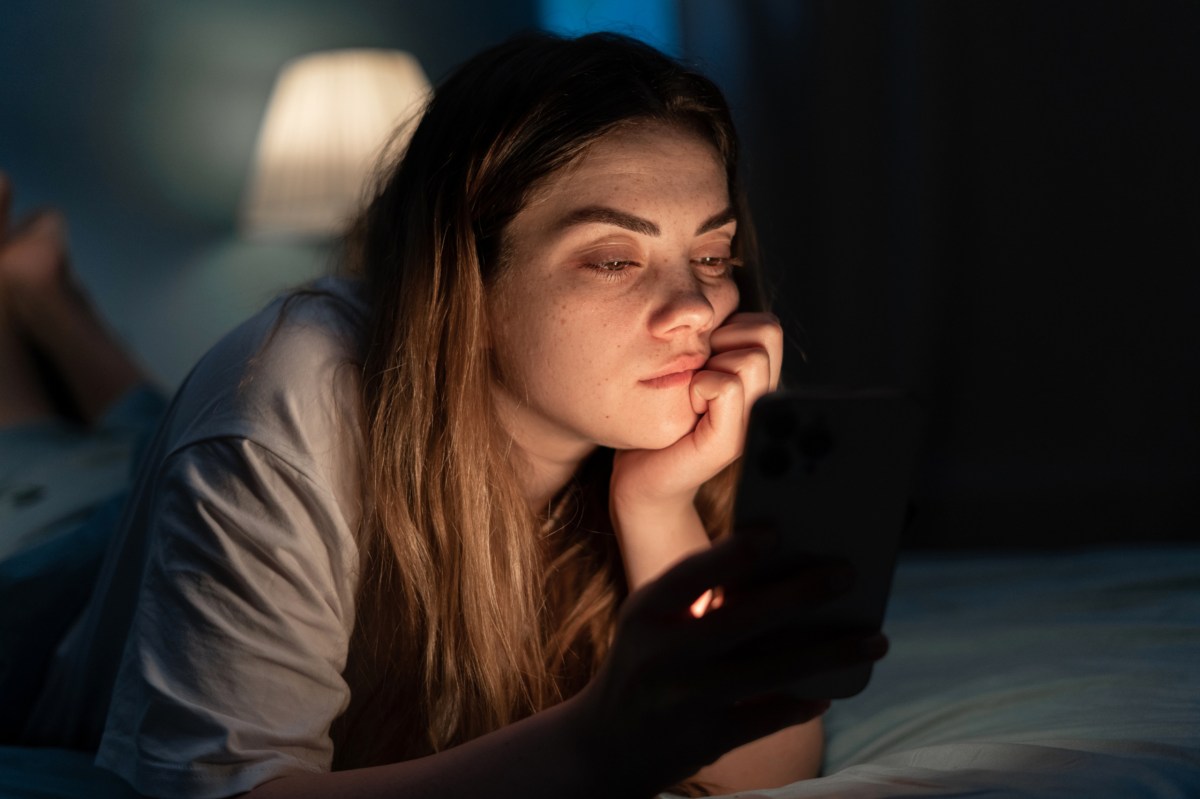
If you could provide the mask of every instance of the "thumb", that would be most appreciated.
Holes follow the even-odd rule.
[[[716,394],[707,397],[707,392],[703,391],[701,387],[697,386],[693,378],[693,383],[690,387],[689,392],[689,396],[693,412],[699,416],[703,416],[707,412],[710,399],[715,398]]]
[[[669,569],[648,585],[649,590],[646,601],[655,612],[673,615],[688,612],[694,601],[711,588],[736,581],[750,574],[755,565],[755,556],[746,544],[734,536],[727,536],[713,543],[711,547],[684,559]]]

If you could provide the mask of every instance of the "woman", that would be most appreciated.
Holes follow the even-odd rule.
[[[150,796],[312,796],[648,795],[695,776],[685,790],[766,787],[814,775],[819,762],[822,703],[773,693],[798,674],[882,656],[882,639],[797,643],[782,630],[829,593],[818,571],[768,585],[753,582],[754,552],[727,533],[734,465],[752,401],[778,384],[783,339],[775,318],[758,310],[747,217],[736,186],[736,140],[726,105],[715,86],[639,42],[606,33],[569,41],[543,35],[520,37],[477,56],[440,85],[400,162],[383,177],[345,249],[349,275],[321,281],[250,320],[205,356],[181,388],[151,444],[90,608],[65,641],[25,733],[27,742],[99,746],[98,761]]]

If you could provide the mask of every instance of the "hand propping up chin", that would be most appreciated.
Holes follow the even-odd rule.
[[[782,330],[776,316],[763,312],[735,313],[711,333],[709,342],[711,354],[707,363],[695,373],[689,391],[692,408],[699,418],[692,430],[670,446],[659,450],[625,450],[616,452],[611,489],[614,503],[627,506],[664,507],[691,503],[699,486],[737,458],[742,452],[749,411],[755,400],[778,386],[781,367],[783,346]]]

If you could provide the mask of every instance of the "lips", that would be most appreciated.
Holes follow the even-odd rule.
[[[707,356],[698,353],[680,356],[670,361],[651,376],[640,381],[644,385],[656,388],[663,388],[690,383],[693,374],[707,362]]]

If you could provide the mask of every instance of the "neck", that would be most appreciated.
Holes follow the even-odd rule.
[[[549,504],[573,476],[583,461],[595,448],[592,443],[565,435],[544,425],[538,426],[521,413],[512,401],[507,399],[498,403],[502,424],[512,438],[513,451],[511,460],[518,471],[524,495],[531,509],[539,516],[545,513]]]
[[[522,450],[524,470],[522,483],[525,489],[525,495],[530,507],[539,517],[546,513],[552,500],[563,488],[575,473],[584,456],[568,461],[552,461],[538,457]]]

